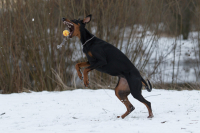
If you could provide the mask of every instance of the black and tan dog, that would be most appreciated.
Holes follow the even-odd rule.
[[[121,102],[125,104],[127,111],[120,118],[124,118],[129,114],[135,109],[133,105],[128,100],[127,96],[131,93],[134,98],[145,104],[148,110],[149,114],[148,118],[152,118],[153,116],[152,110],[151,107],[151,103],[146,100],[141,94],[142,84],[144,85],[146,89],[150,92],[152,89],[150,82],[148,80],[148,85],[142,77],[139,72],[136,68],[126,56],[118,49],[112,45],[96,37],[92,34],[86,29],[85,30],[85,25],[91,21],[92,15],[88,15],[85,19],[82,20],[78,19],[80,20],[73,19],[75,20],[69,20],[65,18],[63,18],[63,22],[68,28],[70,32],[69,37],[71,38],[75,36],[77,36],[80,40],[83,45],[83,51],[86,55],[88,60],[88,62],[84,62],[76,64],[75,68],[76,68],[79,78],[82,79],[82,75],[80,71],[81,66],[82,67],[88,67],[83,70],[84,79],[84,83],[86,87],[89,85],[88,74],[91,70],[95,69],[101,72],[103,72],[113,76],[118,76],[119,80],[117,85],[115,89],[115,93]]]

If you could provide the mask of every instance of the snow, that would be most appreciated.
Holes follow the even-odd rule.
[[[159,81],[160,77],[163,77],[162,80],[167,83],[171,83],[172,82],[173,64],[174,58],[173,51],[171,51],[175,44],[177,45],[175,57],[175,74],[177,77],[177,79],[175,79],[178,83],[191,82],[196,82],[199,80],[197,76],[195,76],[195,69],[198,70],[199,70],[197,63],[187,63],[187,61],[199,60],[198,57],[195,56],[195,47],[197,51],[198,45],[197,39],[195,40],[191,38],[198,36],[197,35],[197,33],[193,32],[191,32],[188,40],[177,39],[173,38],[162,37],[158,39],[157,44],[157,46],[154,51],[152,55],[150,60],[154,61],[159,56],[163,56],[168,55],[163,60],[162,64],[158,67],[159,70],[155,75],[154,81],[155,80]],[[150,69],[154,67],[150,65]],[[170,53],[171,54],[166,55],[168,54],[166,53]],[[153,64],[153,62],[149,63],[152,64]],[[159,72],[161,72],[160,76],[159,73]],[[178,65],[179,62],[179,67]],[[149,72],[148,68],[147,69]]]
[[[122,115],[126,110],[125,106],[119,101],[115,95],[114,90],[103,89],[99,90],[78,89],[78,90],[58,92],[38,92],[14,94],[0,94],[0,125],[1,133],[64,133],[62,132],[71,133],[87,133],[91,132],[98,133],[120,133],[124,132],[147,133],[166,133],[173,132],[184,133],[188,132],[197,133],[200,129],[200,91],[195,90],[191,91],[183,90],[185,91],[157,90],[153,89],[151,93],[150,93],[145,90],[142,91],[143,96],[149,101],[151,102],[154,115],[154,118],[150,119],[147,118],[148,114],[146,107],[141,103],[136,100],[129,94],[129,99],[136,109],[128,116],[125,119],[117,118],[118,115]]]

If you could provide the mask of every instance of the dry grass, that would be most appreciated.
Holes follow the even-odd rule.
[[[64,28],[60,18],[65,17],[70,19],[77,18],[82,18],[88,14],[93,14],[93,20],[87,27],[91,32],[94,27],[97,29],[95,35],[109,42],[119,48],[120,50],[123,49],[123,44],[124,40],[128,40],[126,46],[124,53],[130,57],[131,61],[135,64],[137,60],[142,60],[144,57],[146,60],[136,64],[137,68],[142,72],[147,64],[152,53],[152,50],[155,45],[154,43],[159,35],[159,23],[163,22],[166,28],[164,30],[165,34],[170,34],[175,30],[177,34],[182,34],[180,26],[179,20],[176,16],[178,12],[181,15],[185,13],[185,10],[178,10],[178,8],[182,8],[186,9],[184,4],[179,6],[180,1],[174,0],[155,0],[151,1],[147,0],[142,1],[138,0],[98,0],[94,1],[90,0],[50,0],[46,1],[36,0],[5,0],[1,0],[0,3],[0,59],[0,87],[1,93],[6,93],[21,92],[25,90],[40,91],[46,90],[50,91],[77,88],[76,83],[77,76],[74,73],[74,66],[78,61],[85,61],[83,53],[79,51],[77,46],[81,47],[81,43],[77,45],[75,39],[69,40],[66,43],[66,47],[62,47],[59,51],[56,47],[62,42],[62,32]],[[89,75],[92,77],[91,88],[105,88],[114,87],[117,81],[117,78],[95,71]],[[194,6],[193,15],[195,17],[191,17],[191,22],[194,29],[200,31],[200,17],[199,13],[200,5],[199,1],[191,0],[191,4]],[[148,45],[152,49],[146,49],[143,43],[147,30],[151,30],[154,33]],[[136,38],[138,32],[134,26],[140,24],[145,28],[141,32],[142,36],[140,38]],[[79,59],[75,60],[72,58],[82,55]],[[129,35],[126,34],[127,27],[129,27]],[[159,62],[155,62],[155,66],[160,64]],[[146,78],[152,75],[145,75]],[[175,14],[174,18],[171,13]],[[184,2],[189,2],[184,0]]]

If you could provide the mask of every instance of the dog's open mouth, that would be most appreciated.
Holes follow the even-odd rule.
[[[69,30],[70,34],[69,32],[69,37],[72,38],[72,35],[74,31],[74,25],[71,23],[67,21],[63,21],[64,25],[66,25]]]

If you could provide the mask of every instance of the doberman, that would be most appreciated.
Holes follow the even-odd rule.
[[[74,37],[74,36],[78,37],[83,45],[83,51],[86,55],[88,62],[77,63],[75,66],[77,72],[80,79],[83,79],[80,70],[81,67],[86,67],[83,72],[84,79],[84,83],[86,87],[89,85],[88,74],[91,70],[95,69],[101,72],[103,72],[113,76],[118,76],[119,78],[118,83],[115,89],[115,93],[119,100],[126,106],[127,110],[121,117],[121,118],[124,118],[129,114],[135,109],[128,99],[127,96],[131,93],[133,97],[143,103],[144,103],[148,110],[149,114],[148,118],[152,118],[153,116],[152,110],[151,107],[151,103],[144,98],[141,93],[142,85],[143,84],[149,93],[152,89],[152,87],[148,79],[148,85],[146,82],[142,77],[139,72],[129,59],[128,59],[126,55],[124,54],[118,49],[112,45],[98,38],[92,34],[85,28],[86,24],[90,22],[92,15],[88,15],[87,17],[82,20],[78,19],[70,20],[63,18],[63,23],[66,25],[70,32],[69,37],[70,38]],[[120,118],[120,117],[119,115],[118,118]]]

